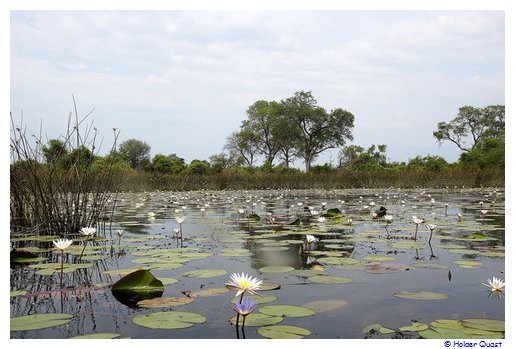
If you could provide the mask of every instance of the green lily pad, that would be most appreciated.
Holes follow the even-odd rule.
[[[221,250],[219,254],[221,256],[250,256],[254,254],[249,250],[247,249],[232,248],[234,249],[227,248],[222,250]]]
[[[178,280],[173,278],[163,277],[159,277],[159,279],[163,284],[164,285],[169,285],[174,284],[180,281]]]
[[[285,266],[269,266],[267,267],[263,267],[259,269],[260,272],[265,273],[282,273],[292,271],[295,269],[293,267]]]
[[[468,319],[463,319],[462,322],[463,326],[471,328],[490,331],[499,332],[505,332],[505,321],[492,319],[474,318],[470,318]]]
[[[26,292],[28,291],[18,290],[16,291],[11,291],[10,293],[10,297],[13,297],[22,296],[28,293]]]
[[[163,291],[164,287],[162,282],[156,278],[155,278],[153,274],[147,270],[138,270],[129,274],[128,274],[115,283],[112,287],[112,291],[120,291],[143,292],[150,292]]]
[[[132,319],[134,323],[140,326],[153,329],[179,329],[192,327],[195,324],[199,324],[204,323],[207,319],[200,314],[188,312],[169,311],[167,312],[159,312],[143,315],[136,316]]]
[[[317,275],[315,276],[308,277],[309,280],[313,282],[327,284],[334,284],[351,283],[353,279],[349,278],[336,276]]]
[[[372,324],[362,329],[362,333],[364,333],[366,334],[373,330],[375,331],[379,331],[383,326],[380,324]]]
[[[199,270],[194,270],[183,273],[182,276],[193,278],[209,278],[224,275],[227,273],[225,270],[217,269],[197,269]]]
[[[67,323],[71,320],[73,316],[69,314],[59,313],[55,313],[51,314],[36,314],[17,317],[10,319],[10,331],[17,331],[32,330],[41,329],[58,326]]]
[[[301,270],[294,270],[290,272],[290,274],[301,277],[307,277],[319,275],[327,275],[329,274],[325,271],[312,269],[303,269]]]
[[[112,339],[121,336],[121,334],[115,333],[96,333],[92,334],[82,335],[72,337],[69,339]]]
[[[382,334],[391,334],[396,332],[395,330],[383,327],[381,327],[378,331]]]
[[[436,300],[447,299],[448,295],[446,294],[433,292],[429,292],[425,291],[417,292],[401,291],[403,292],[397,292],[392,295],[399,298],[403,298],[415,300]]]
[[[415,322],[414,323],[413,321],[411,326],[405,326],[398,329],[402,332],[411,332],[409,331],[417,332],[425,330],[429,328],[429,327],[427,324]]]
[[[183,305],[191,303],[195,299],[186,297],[159,297],[155,298],[142,300],[137,303],[137,306],[144,308],[156,308],[171,307]]]
[[[332,300],[321,300],[309,302],[302,305],[304,307],[314,310],[316,314],[332,311],[343,307],[347,305],[349,301],[334,299],[330,299]]]
[[[260,313],[269,315],[273,316],[290,317],[298,317],[311,316],[315,314],[313,310],[305,307],[293,305],[270,305],[260,308],[259,311]]]
[[[248,298],[252,299],[255,303],[260,304],[273,302],[277,300],[279,298],[278,297],[273,295],[271,296],[252,295],[252,296],[246,298]],[[240,297],[233,297],[231,300],[232,304],[233,303],[239,302]]]
[[[371,261],[391,261],[397,259],[393,257],[383,256],[366,256],[362,258],[364,259],[362,260]]]
[[[201,291],[191,292],[190,295],[192,297],[202,297],[213,296],[229,292],[230,290],[225,287],[222,287],[218,288],[214,288],[202,290]]]
[[[277,316],[273,316],[261,313],[259,314],[250,314],[246,316],[245,322],[245,326],[255,326],[259,327],[264,326],[277,324],[283,320],[283,317]],[[229,322],[234,325],[236,324],[236,320],[237,316],[232,317]],[[240,316],[238,324],[241,325],[243,324],[243,316]]]
[[[275,325],[271,326],[260,327],[257,332],[264,337],[274,339],[301,339],[311,334],[311,331],[301,327],[284,325]]]
[[[140,270],[140,268],[133,268],[131,269],[119,269],[103,271],[102,274],[106,274],[110,275],[114,274],[115,275],[124,275],[129,274],[136,271]]]
[[[458,265],[463,268],[478,268],[478,267],[482,266],[482,264],[481,262],[473,261],[455,261],[454,263]]]
[[[259,290],[260,291],[276,290],[281,288],[281,285],[276,283],[268,282],[265,281],[260,285]]]

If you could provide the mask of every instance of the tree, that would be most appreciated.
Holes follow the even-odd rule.
[[[484,138],[476,147],[460,155],[459,164],[467,168],[505,168],[505,140],[500,138]]]
[[[339,169],[366,170],[377,169],[386,166],[386,145],[377,145],[377,151],[376,149],[376,145],[372,145],[366,150],[360,146],[351,145],[340,150],[339,159]]]
[[[130,139],[121,143],[119,147],[119,152],[132,168],[138,170],[142,170],[150,161],[150,147],[147,143],[140,141],[136,139]]]
[[[427,155],[426,157],[417,156],[414,158],[409,160],[407,164],[407,169],[423,169],[431,171],[439,171],[444,169],[450,165],[447,162],[443,157]]]
[[[210,166],[213,172],[218,173],[223,171],[233,166],[240,165],[242,164],[241,157],[238,158],[235,154],[219,153],[221,154],[216,154],[209,157]]]
[[[320,153],[326,150],[344,145],[346,141],[353,139],[351,131],[354,125],[354,116],[349,112],[340,108],[335,109],[328,113],[324,108],[318,106],[317,102],[310,92],[299,91],[292,97],[282,101],[285,116],[293,120],[298,133],[298,137],[295,141],[295,148],[298,155],[304,159],[306,172],[309,172],[312,163]]]
[[[186,170],[189,174],[201,175],[205,175],[210,173],[211,172],[210,165],[207,161],[195,159],[191,161]]]
[[[460,108],[457,116],[449,122],[440,122],[437,124],[438,130],[433,132],[433,136],[437,139],[440,144],[444,141],[450,141],[463,151],[468,151],[475,147],[482,139],[487,137],[492,138],[500,138],[504,139],[505,131],[505,105],[492,105],[484,108],[476,108],[469,106],[465,106]],[[467,141],[472,141],[471,145],[467,147]]]
[[[257,145],[256,147],[257,140],[254,134],[253,134],[247,130],[242,130],[238,132],[233,132],[227,139],[226,145],[225,147],[231,155],[242,157],[248,166],[253,166],[255,159],[255,155],[257,151]]]
[[[259,153],[263,154],[265,158],[265,162],[273,166],[273,162],[279,150],[279,119],[281,116],[282,110],[282,106],[280,103],[273,101],[269,102],[264,100],[259,100],[249,107],[247,111],[248,119],[243,121],[242,124],[241,129],[247,131],[252,134],[255,141],[255,145]]]
[[[46,163],[51,164],[56,163],[60,160],[67,155],[68,151],[67,150],[64,142],[58,139],[51,139],[47,145],[43,146],[42,153],[45,159]]]

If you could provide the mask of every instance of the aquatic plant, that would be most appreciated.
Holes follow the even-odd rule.
[[[63,285],[63,281],[64,263],[64,252],[73,242],[73,240],[64,239],[60,239],[56,241],[53,241],[54,246],[59,250],[61,251],[61,263],[60,284],[61,289]]]

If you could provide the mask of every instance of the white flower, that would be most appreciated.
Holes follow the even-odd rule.
[[[323,223],[327,220],[326,219],[325,217],[318,217],[318,219],[317,219],[319,223]]]
[[[491,292],[504,292],[505,282],[502,280],[495,277],[492,277],[492,280],[488,279],[488,284],[482,283],[482,285],[483,285],[490,288],[491,290]]]
[[[391,215],[385,215],[384,217],[385,221],[389,224],[393,222],[393,216]]]
[[[245,210],[240,208],[239,211],[238,209],[239,214],[243,214],[245,211]]]
[[[353,220],[349,218],[348,220],[347,218],[347,223],[348,225],[352,225],[353,221]]]
[[[438,227],[436,224],[427,224],[426,227],[432,231]]]
[[[185,217],[183,216],[179,216],[181,217],[175,217],[175,218],[177,222],[177,223],[181,224],[185,221]]]
[[[315,216],[319,214],[319,212],[315,210],[311,210],[310,213],[310,214]]]
[[[231,275],[231,279],[227,284],[226,282],[226,287],[233,290],[236,289],[237,291],[236,297],[246,292],[253,294],[257,293],[255,291],[259,289],[262,282],[263,281],[256,278],[252,278],[251,276],[244,273],[238,274],[234,273]]]
[[[72,240],[64,239],[58,239],[57,241],[53,241],[54,246],[58,249],[62,251],[63,251],[70,246],[73,242]]]
[[[415,216],[412,216],[413,223],[416,223],[414,224],[419,225],[423,223],[424,221],[424,220],[419,218]]]
[[[321,205],[323,207],[324,207],[328,204],[326,202],[322,202]]]
[[[125,231],[123,230],[116,230],[117,235],[121,237],[122,236],[124,235]]]
[[[310,234],[307,234],[305,237],[306,242],[309,244],[313,243],[314,242],[318,241],[318,239],[314,236]]]
[[[485,210],[481,210],[480,212],[484,215],[487,215],[485,214],[489,211]]]
[[[92,227],[85,227],[81,228],[80,232],[88,238],[92,237],[96,232],[96,228]]]

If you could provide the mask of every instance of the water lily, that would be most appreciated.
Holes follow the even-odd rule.
[[[243,298],[244,292],[248,292],[252,294],[256,294],[255,291],[259,289],[262,282],[262,280],[260,280],[244,273],[238,274],[234,272],[231,276],[231,280],[227,283],[226,282],[226,287],[233,290],[237,290],[236,297],[241,295]]]
[[[310,234],[308,234],[305,236],[305,240],[307,244],[310,244],[315,242],[319,240],[314,236]]]
[[[242,215],[245,211],[246,210],[239,208],[241,209],[238,209],[239,214]]]
[[[148,220],[154,220],[155,218],[155,214],[154,212],[150,212],[146,215],[148,215]]]
[[[481,284],[483,285],[490,288],[491,292],[504,292],[505,284],[505,282],[499,278],[499,279],[494,276],[493,278],[492,276],[492,280],[488,279],[488,284],[484,283]]]
[[[324,217],[318,217],[317,221],[320,223],[324,223],[326,220],[326,218]]]
[[[348,225],[352,225],[353,224],[353,220],[349,218],[348,220],[347,218],[347,223]]]
[[[234,310],[239,314],[243,316],[244,318],[255,310],[257,306],[257,303],[253,300],[248,298],[244,298],[242,302],[236,302],[236,307]],[[243,324],[244,322],[246,320],[243,320]]]
[[[57,241],[53,241],[54,246],[61,251],[61,263],[60,284],[61,289],[63,286],[63,282],[64,262],[64,250],[70,246],[73,242],[72,240],[64,239],[58,239]]]
[[[429,229],[430,229],[430,232],[429,243],[431,240],[433,232],[438,226],[435,224],[429,224],[425,226]]]
[[[125,231],[123,230],[116,230],[116,233],[120,238],[124,235]]]
[[[176,239],[178,239],[180,233],[180,229],[178,228],[174,228],[173,231]]]
[[[415,216],[412,216],[412,220],[416,227],[414,238],[415,241],[417,238],[418,229],[419,225],[423,223],[424,221],[424,220],[419,218]]]
[[[461,213],[457,213],[458,218],[458,222],[461,222],[462,218],[462,214]]]
[[[385,215],[384,218],[387,224],[391,224],[393,221],[393,216],[391,215]]]
[[[73,240],[63,239],[58,239],[57,241],[53,241],[54,246],[61,251],[64,252],[64,250],[70,246],[73,242]]]
[[[180,217],[175,217],[175,218],[177,222],[177,223],[181,224],[184,223],[185,219],[185,217],[183,216],[178,216]]]
[[[79,261],[81,259],[84,252],[86,248],[88,240],[93,238],[93,237],[96,232],[96,228],[92,227],[84,227],[80,229],[81,234],[82,234],[86,236],[86,240],[84,242],[84,246],[79,257]]]

